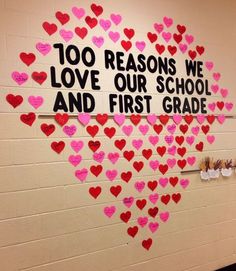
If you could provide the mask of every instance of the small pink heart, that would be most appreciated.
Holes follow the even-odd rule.
[[[220,91],[221,94],[223,98],[227,97],[228,95],[228,89],[226,89],[222,88]]]
[[[195,139],[194,136],[187,136],[186,138],[186,142],[191,146],[194,142]]]
[[[156,123],[157,117],[155,114],[149,114],[147,117],[147,121],[152,125],[154,125]]]
[[[132,205],[134,201],[134,197],[127,197],[123,199],[123,204],[128,208],[130,208]]]
[[[150,168],[154,171],[156,171],[157,170],[159,166],[159,162],[156,160],[151,160],[149,163]]]
[[[201,129],[197,126],[193,127],[192,127],[191,131],[193,132],[191,133],[197,136],[200,130]]]
[[[173,168],[176,164],[176,159],[175,158],[171,159],[169,159],[171,158],[167,159],[167,165],[171,168]]]
[[[91,118],[90,114],[88,113],[80,113],[78,116],[78,118],[79,122],[85,126],[88,124]]]
[[[111,21],[109,20],[100,19],[99,23],[100,25],[104,30],[105,31],[107,31],[111,26]]]
[[[196,161],[196,157],[192,156],[193,157],[189,157],[188,156],[187,161],[190,166],[193,166],[194,165]]]
[[[177,114],[175,114],[174,116],[173,114],[173,119],[176,124],[178,125],[182,120],[182,116]]]
[[[116,211],[116,207],[115,206],[111,206],[109,207],[105,207],[104,210],[104,214],[109,218],[111,218]]]
[[[172,34],[169,32],[162,32],[162,36],[164,40],[168,43],[172,37]]]
[[[138,140],[134,139],[132,142],[133,147],[137,150],[138,150],[142,147],[143,143],[143,140],[139,139]]]
[[[110,17],[112,21],[115,25],[119,25],[122,19],[121,15],[117,14],[111,14]]]
[[[194,37],[192,35],[186,34],[185,37],[186,42],[190,45],[194,40]]]
[[[155,194],[153,194],[149,195],[149,199],[152,204],[156,204],[157,200],[158,202],[159,196],[156,192]]]
[[[144,41],[137,41],[135,44],[137,49],[141,52],[143,52],[144,48],[145,50],[146,44]]]
[[[104,43],[104,38],[102,36],[96,37],[98,36],[93,36],[92,39],[92,41],[96,47],[101,48]]]
[[[139,131],[144,135],[146,135],[149,130],[149,126],[147,125],[140,125],[139,127]]]
[[[120,34],[117,32],[110,31],[109,33],[109,37],[115,44],[120,38]]]
[[[218,123],[219,122],[221,124],[223,124],[225,121],[225,115],[221,115],[223,114],[217,116]]]
[[[65,126],[63,127],[63,131],[67,136],[71,137],[75,134],[77,129],[75,125],[70,125],[72,126]]]
[[[101,163],[102,163],[105,157],[105,153],[102,151],[98,152],[96,152],[93,154],[93,158],[96,162]]]
[[[213,103],[209,103],[208,106],[208,107],[213,113],[215,111],[216,105],[214,102]]]
[[[184,54],[187,50],[188,46],[185,44],[180,43],[179,46],[180,51]]]
[[[207,138],[208,143],[212,144],[212,142],[213,144],[215,140],[215,136],[213,135],[208,135]]]
[[[161,24],[155,23],[154,25],[154,29],[160,34],[163,30],[164,28],[163,24]]]
[[[88,170],[85,168],[83,168],[83,169],[75,171],[75,175],[77,179],[78,179],[82,182],[84,182],[86,179],[88,174]]]
[[[75,167],[79,165],[82,160],[82,159],[81,155],[70,155],[68,159],[69,162]]]
[[[173,135],[175,133],[176,129],[176,125],[174,124],[170,125],[167,126],[167,131]]]
[[[84,145],[83,141],[75,141],[75,140],[71,142],[71,148],[77,153],[82,149]]]
[[[42,96],[29,96],[28,99],[28,101],[32,107],[36,109],[38,108],[43,104],[44,100]]]
[[[130,136],[132,134],[133,130],[133,126],[129,125],[124,125],[122,128],[123,133],[127,136]]]
[[[63,29],[62,28],[59,32],[60,36],[67,42],[71,40],[72,39],[74,35],[72,31]]]
[[[229,102],[227,102],[226,104],[225,102],[225,108],[228,110],[226,111],[231,111],[233,108],[233,103]]]
[[[165,16],[163,19],[164,24],[169,28],[173,23],[173,19]]]
[[[139,217],[137,220],[138,223],[142,228],[145,227],[148,222],[148,217]]]
[[[167,186],[168,182],[168,178],[160,178],[159,180],[159,184],[164,188]]]
[[[149,138],[148,138],[150,143],[154,146],[158,143],[159,139],[159,137],[157,136],[149,136]]]
[[[175,156],[176,152],[176,146],[171,146],[173,147],[169,147],[167,150],[168,154],[173,155],[171,156]]]
[[[160,219],[164,222],[166,222],[169,218],[169,212],[163,212],[161,213],[160,214]]]
[[[135,185],[135,189],[140,193],[142,192],[145,187],[145,182],[143,181],[136,181],[134,187]]]
[[[181,185],[183,189],[187,188],[187,187],[189,184],[189,180],[187,179],[181,179],[180,181],[180,185]]]
[[[211,89],[214,94],[216,94],[217,93],[219,89],[219,85],[215,84],[213,84],[212,86],[211,84]]]
[[[82,8],[73,7],[72,10],[73,14],[79,19],[81,19],[85,14],[85,10]]]
[[[114,116],[114,120],[120,127],[125,121],[125,115],[123,114],[115,114]]]
[[[171,145],[173,143],[174,139],[174,137],[172,135],[168,136],[169,135],[165,136],[165,140],[168,145]]]
[[[206,61],[205,64],[206,67],[209,71],[212,70],[212,69],[214,66],[213,62],[211,61]]]
[[[213,73],[213,77],[215,81],[219,81],[221,76],[221,74],[219,73]]]
[[[107,170],[106,173],[106,175],[109,181],[113,181],[116,177],[118,173],[117,170]]]
[[[52,48],[50,44],[46,43],[44,43],[38,42],[36,45],[36,49],[44,56],[48,54],[51,50],[51,48]]]
[[[158,222],[150,222],[148,226],[151,232],[153,233],[157,231],[159,227],[159,226]]]
[[[20,73],[16,71],[13,71],[11,75],[13,80],[19,85],[21,85],[25,83],[28,79],[28,75],[25,73]]]
[[[119,153],[115,152],[116,153],[109,153],[108,155],[108,159],[112,162],[110,163],[114,164],[118,161],[119,157]]]
[[[200,124],[204,123],[205,119],[205,116],[202,114],[198,114],[197,116],[197,120],[199,124]]]

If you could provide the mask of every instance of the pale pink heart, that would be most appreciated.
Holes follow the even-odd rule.
[[[191,146],[194,142],[195,139],[194,136],[187,136],[186,138],[186,142]]]
[[[71,40],[72,39],[74,35],[72,31],[63,29],[62,28],[59,32],[60,36],[67,42]]]
[[[221,114],[222,115],[218,115],[217,118],[218,122],[221,124],[223,124],[225,120],[225,115]]]
[[[157,117],[155,114],[149,114],[147,117],[147,121],[152,125],[154,125],[156,123]]]
[[[219,89],[219,85],[215,84],[213,84],[212,86],[211,84],[211,88],[212,92],[216,94],[217,93]]]
[[[123,133],[127,136],[130,136],[132,134],[133,130],[133,126],[129,125],[124,125],[122,128]]]
[[[148,226],[151,232],[153,233],[157,231],[159,227],[159,224],[156,222],[150,222]]]
[[[164,188],[167,186],[168,182],[168,178],[160,178],[159,180],[159,184]]]
[[[166,143],[169,145],[171,145],[173,143],[174,139],[174,138],[171,134],[170,136],[166,135],[165,138]]]
[[[76,178],[80,180],[82,182],[84,182],[86,179],[88,174],[88,170],[85,168],[84,168],[80,170],[76,170],[75,173]]]
[[[75,125],[70,125],[72,126],[65,126],[63,127],[63,131],[67,136],[71,137],[75,134],[77,129]]]
[[[13,80],[19,85],[21,85],[25,83],[28,79],[28,74],[24,73],[25,72],[21,73],[17,72],[18,71],[13,71],[11,75]]]
[[[206,61],[205,64],[206,67],[210,72],[214,66],[214,65],[212,61]]]
[[[52,48],[50,44],[46,43],[44,43],[38,42],[36,45],[36,49],[44,56],[48,54],[51,50],[51,48]]]
[[[229,102],[230,103],[225,103],[225,108],[229,111],[231,111],[233,108],[233,103]]]
[[[174,134],[176,130],[176,125],[174,124],[170,125],[167,126],[167,131],[172,134]]]
[[[101,163],[102,163],[105,157],[105,153],[102,151],[98,152],[96,152],[93,154],[93,158],[96,162]]]
[[[226,98],[228,95],[228,89],[226,89],[222,88],[220,91],[221,94],[223,98]]]
[[[169,32],[163,32],[162,35],[163,39],[168,43],[172,37],[172,34]]]
[[[148,217],[139,217],[137,220],[138,223],[142,228],[145,227],[148,222]]]
[[[161,213],[160,214],[160,219],[164,222],[166,222],[169,218],[169,212],[163,212]]]
[[[141,52],[143,52],[144,48],[145,50],[146,44],[144,41],[137,41],[135,44],[136,48]]]
[[[73,14],[79,19],[81,19],[85,14],[85,10],[82,8],[73,7],[72,10]]]
[[[213,113],[215,111],[216,105],[214,102],[213,103],[209,103],[208,106],[208,107]]]
[[[178,125],[182,120],[182,116],[177,114],[175,114],[174,116],[173,114],[173,119],[176,124]]]
[[[197,136],[200,130],[199,126],[196,126],[191,128],[192,134],[196,135]]]
[[[100,19],[99,23],[100,25],[104,30],[105,31],[107,31],[111,26],[111,21],[109,20]]]
[[[190,166],[193,166],[194,165],[196,161],[196,157],[192,156],[193,157],[189,157],[188,156],[187,161]]]
[[[185,39],[189,45],[194,41],[194,37],[192,35],[186,34],[185,37]]]
[[[164,24],[169,28],[173,23],[173,19],[165,16],[163,19]]]
[[[139,139],[136,140],[135,138],[133,141],[132,139],[132,144],[135,149],[138,150],[142,147],[143,143],[143,140]]]
[[[184,54],[186,51],[188,47],[186,44],[184,44],[180,43],[179,46],[180,51]]]
[[[159,166],[159,162],[157,160],[153,160],[149,162],[149,164],[150,168],[154,171],[156,171]]]
[[[160,34],[163,30],[164,28],[163,24],[161,24],[155,23],[154,25],[154,29]]]
[[[176,159],[175,158],[171,159],[169,159],[171,158],[167,159],[167,165],[171,168],[173,168],[176,164]]]
[[[187,187],[189,184],[190,183],[188,179],[181,179],[180,182],[180,184],[183,189],[187,188]]]
[[[89,113],[80,113],[79,115],[78,113],[78,118],[79,122],[85,126],[90,122],[91,117]]]
[[[116,153],[109,153],[108,155],[108,159],[112,162],[110,163],[115,164],[118,160],[120,156],[119,157],[119,153],[115,152]]]
[[[215,139],[215,136],[213,135],[207,135],[207,140],[209,144],[210,144],[214,143]]]
[[[128,208],[130,208],[132,205],[134,201],[134,197],[127,197],[123,199],[123,204]]]
[[[82,159],[81,155],[70,155],[68,159],[69,162],[75,167],[79,165],[82,160]]]
[[[106,175],[108,179],[108,180],[113,181],[116,177],[118,173],[117,170],[108,170],[106,171]]]
[[[139,127],[139,131],[144,135],[146,135],[149,130],[149,126],[147,125],[140,125]]]
[[[149,138],[148,138],[150,143],[154,146],[158,143],[159,139],[159,137],[157,136],[149,136]]]
[[[120,127],[125,121],[125,115],[123,114],[115,114],[114,116],[114,120]]]
[[[71,148],[77,153],[82,149],[84,145],[83,141],[74,141],[76,140],[72,141],[70,145],[71,145]]]
[[[110,39],[115,43],[120,39],[120,34],[117,32],[110,31],[109,34]]]
[[[112,21],[115,25],[119,25],[122,19],[121,15],[117,14],[111,14],[110,17]]]
[[[114,206],[109,206],[108,208],[108,206],[104,208],[104,214],[109,218],[111,218],[116,211],[116,207]]]
[[[143,181],[136,181],[134,187],[135,185],[135,189],[140,193],[142,192],[145,187],[145,182]]]
[[[215,81],[219,81],[221,76],[221,74],[219,73],[213,73],[213,77]]]
[[[104,43],[104,38],[102,36],[96,37],[98,36],[93,36],[92,39],[92,41],[96,47],[101,48]]]
[[[173,155],[171,156],[175,156],[176,152],[176,146],[171,146],[173,147],[169,147],[167,150],[168,154]]]
[[[200,124],[204,123],[205,119],[205,116],[203,114],[199,114],[195,117],[197,117],[197,120],[199,124]]]
[[[44,100],[42,96],[29,96],[28,99],[28,101],[32,107],[36,109],[38,108],[43,104]]]
[[[149,195],[149,199],[152,204],[156,204],[157,200],[158,202],[159,196],[156,192],[155,194],[153,194]]]

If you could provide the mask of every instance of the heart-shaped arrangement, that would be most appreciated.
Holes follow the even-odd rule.
[[[196,166],[196,156],[189,156],[189,151],[202,152],[205,144],[214,144],[215,136],[209,134],[211,125],[216,121],[223,125],[225,118],[222,110],[231,111],[234,105],[230,102],[218,101],[208,104],[208,109],[213,112],[219,111],[218,115],[185,115],[175,114],[171,116],[151,114],[144,116],[133,114],[129,116],[122,114],[116,114],[109,116],[105,113],[94,115],[83,113],[78,114],[77,125],[69,124],[70,116],[65,113],[57,113],[54,117],[56,123],[41,123],[41,130],[48,138],[60,126],[63,134],[71,139],[70,143],[71,153],[68,160],[74,170],[75,179],[79,182],[102,180],[109,183],[109,191],[104,191],[100,185],[91,185],[88,191],[88,195],[96,200],[104,193],[110,193],[114,199],[114,204],[105,207],[102,212],[109,219],[117,215],[123,223],[127,223],[127,234],[132,238],[136,238],[142,230],[148,231],[151,236],[158,231],[158,228],[169,221],[171,215],[168,210],[168,206],[178,204],[182,199],[182,191],[188,187],[190,180],[176,176],[176,172]],[[128,52],[133,47],[142,53],[148,45],[154,45],[158,56],[166,52],[172,56],[179,52],[193,60],[204,53],[205,48],[198,45],[194,48],[190,47],[194,41],[194,37],[186,32],[186,26],[178,24],[174,27],[173,19],[164,16],[162,23],[154,23],[152,32],[148,32],[145,40],[137,40],[134,47],[132,41],[136,34],[134,29],[125,27],[123,31],[124,39],[121,39],[122,33],[110,29],[121,24],[122,16],[118,14],[111,14],[109,19],[96,19],[104,13],[101,5],[92,4],[90,8],[96,17],[87,16],[84,8],[73,7],[72,12],[76,19],[84,22],[84,27],[76,27],[73,31],[62,28],[58,31],[58,26],[54,23],[44,22],[42,27],[50,37],[57,32],[65,42],[71,41],[76,36],[82,40],[86,38],[89,31],[99,26],[106,33],[111,41],[116,43],[120,40],[121,48]],[[30,66],[35,62],[37,58],[47,56],[52,51],[52,46],[48,43],[37,42],[36,48],[40,56],[30,53],[21,52],[20,59],[25,65]],[[228,95],[228,90],[217,85],[221,75],[217,72],[212,72],[212,78],[215,82],[211,86],[211,91],[215,94],[219,93],[225,99]],[[8,93],[6,97],[7,102],[14,108],[19,107],[24,101],[23,97],[19,94]],[[29,79],[28,73],[15,71],[11,74],[13,79],[20,86],[25,84]],[[30,77],[41,86],[49,78],[45,71],[34,71]],[[28,99],[28,103],[36,110],[44,104],[44,97],[31,95]],[[36,120],[35,112],[21,114],[20,120],[27,125],[32,126]],[[62,154],[65,147],[65,141],[53,141],[50,148],[58,154]],[[71,19],[69,14],[58,11],[55,16],[61,25],[66,25]],[[92,36],[91,42],[100,49],[105,42],[105,38],[101,36]],[[83,160],[81,152],[84,148],[89,155],[90,166],[81,167]],[[75,139],[77,132],[83,128],[90,140]],[[152,244],[152,237],[140,241],[143,247],[149,251]],[[214,66],[213,61],[207,61],[204,66],[208,72],[212,71]],[[109,146],[113,146],[113,149],[107,150],[106,141],[110,141]],[[161,38],[164,44],[155,42]],[[198,140],[200,132],[204,140]],[[155,175],[159,178],[149,178]],[[174,33],[169,30],[174,28]],[[132,220],[132,226],[128,225]],[[168,43],[172,41],[172,46]]]

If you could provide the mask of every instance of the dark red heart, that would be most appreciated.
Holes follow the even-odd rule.
[[[108,128],[110,127],[106,127],[104,130],[105,135],[110,138],[111,138],[115,135],[116,131],[117,130],[113,127]]]
[[[203,142],[198,142],[200,143],[196,144],[195,148],[197,148],[195,149],[201,152],[202,151],[204,146]]]
[[[142,246],[147,250],[149,250],[152,244],[152,239],[150,238],[147,239],[142,241]]]
[[[79,28],[81,27],[76,27],[75,29],[75,33],[82,39],[84,39],[86,36],[88,32],[88,31],[85,27]]]
[[[18,95],[8,94],[6,97],[7,102],[14,108],[18,107],[23,101],[23,97],[20,95]]]
[[[51,147],[56,153],[60,154],[63,150],[65,147],[65,143],[62,141],[58,141],[60,142],[53,142],[51,143]]]
[[[116,147],[120,150],[121,150],[125,147],[126,143],[126,140],[124,139],[120,139],[122,140],[115,140],[115,143],[114,143]]]
[[[88,144],[89,148],[94,152],[95,152],[99,149],[101,145],[100,141],[89,141]]]
[[[166,125],[168,122],[170,117],[167,115],[160,115],[159,118],[160,122],[164,125]]]
[[[170,177],[169,180],[170,183],[174,188],[177,184],[179,179],[177,178],[179,177]]]
[[[151,43],[153,43],[157,40],[158,36],[154,33],[149,32],[148,31],[147,36]]]
[[[196,50],[200,56],[201,55],[203,54],[205,50],[203,46],[196,46]]]
[[[188,130],[188,125],[181,124],[180,126],[180,130],[184,135]]]
[[[165,46],[164,45],[156,44],[155,47],[156,51],[161,55],[165,50]]]
[[[163,129],[163,126],[160,124],[154,124],[153,127],[154,131],[158,134],[160,134]]]
[[[95,27],[96,26],[98,22],[96,18],[93,18],[89,16],[86,16],[85,20],[88,25],[91,29]]]
[[[181,198],[181,194],[179,193],[174,193],[176,194],[172,194],[172,200],[177,204],[180,200]]]
[[[141,210],[145,207],[147,203],[146,199],[139,199],[141,200],[137,200],[136,203],[137,207]]]
[[[149,181],[148,184],[148,188],[152,191],[154,191],[158,184],[159,183],[155,180],[153,181]]]
[[[130,118],[131,122],[135,125],[136,125],[141,121],[141,117],[138,113],[137,115],[133,114],[130,116]]]
[[[35,54],[31,53],[28,53],[28,54],[24,52],[20,53],[20,58],[23,62],[24,63],[28,66],[29,66],[34,62],[36,58]]]
[[[181,35],[182,34],[185,33],[186,29],[187,28],[183,25],[177,25],[177,29]]]
[[[182,36],[183,35],[174,33],[173,37],[177,44],[179,44],[182,40]]]
[[[110,192],[116,197],[121,193],[122,189],[123,188],[119,185],[115,186],[113,186],[110,188]]]
[[[184,137],[182,136],[177,136],[176,135],[175,140],[180,146],[182,145],[184,141]]]
[[[96,199],[101,193],[102,190],[100,186],[96,186],[98,187],[91,187],[89,188],[89,192],[92,197]]]
[[[49,35],[51,36],[53,34],[57,31],[57,25],[53,23],[51,24],[47,22],[44,22],[42,25],[44,29],[48,34]]]
[[[33,72],[32,75],[32,79],[39,84],[42,85],[47,78],[47,73],[42,71],[43,72]]]
[[[97,17],[103,13],[103,7],[99,5],[97,5],[93,3],[91,6],[91,9],[93,12]]]
[[[100,175],[103,169],[102,165],[98,165],[96,166],[94,165],[90,167],[90,170],[93,175],[97,177]]]
[[[142,169],[144,165],[145,164],[141,161],[135,161],[133,164],[134,169],[138,172],[140,172]]]
[[[142,153],[143,157],[147,159],[148,160],[152,155],[152,150],[150,149],[143,149]]]
[[[158,207],[153,207],[155,208],[150,208],[148,209],[148,213],[151,217],[155,218],[159,210]]]
[[[136,226],[132,227],[129,227],[127,230],[128,235],[129,235],[134,238],[138,232],[138,227]]]
[[[126,50],[124,51],[130,51],[128,50],[132,47],[132,43],[129,41],[122,40],[121,43],[122,47]]]
[[[57,113],[54,118],[55,118],[56,122],[61,126],[63,126],[68,122],[69,118],[68,114],[64,113],[63,114],[59,113]]]
[[[193,61],[196,57],[197,53],[195,51],[191,50],[189,50],[188,54]]]
[[[107,121],[108,119],[108,115],[106,114],[97,114],[96,118],[97,122],[103,126]]]
[[[70,19],[70,17],[67,13],[63,13],[59,11],[58,12],[57,11],[55,15],[56,17],[62,25],[66,24]]]
[[[177,52],[177,48],[178,47],[169,45],[167,48],[169,52],[172,56]]]
[[[125,212],[124,212],[120,214],[120,218],[123,222],[128,223],[129,219],[130,221],[131,216],[131,212],[129,211]]]
[[[36,117],[35,113],[29,112],[31,113],[26,114],[22,114],[20,117],[21,121],[29,126],[33,126],[32,125],[34,122],[36,118]]]
[[[164,195],[162,195],[161,198],[161,202],[162,202],[166,205],[169,203],[170,199],[170,195],[168,194]]]
[[[132,172],[128,171],[129,172],[122,172],[121,175],[121,179],[128,183],[130,180],[132,176]]]
[[[49,124],[49,125],[45,123],[42,123],[44,124],[40,124],[42,125],[40,126],[43,133],[47,136],[51,135],[55,130],[55,125],[53,124]]]
[[[124,31],[124,33],[128,39],[132,39],[132,37],[133,37],[135,33],[134,29],[130,28],[132,29],[125,28]]]
[[[159,171],[164,175],[168,170],[168,165],[166,164],[160,164],[159,167]]]
[[[132,151],[124,151],[123,155],[126,160],[131,161],[134,156],[134,151],[130,150]]]
[[[94,126],[87,126],[86,129],[89,134],[93,137],[95,137],[99,130],[99,127],[96,125],[92,125]]]
[[[177,161],[177,165],[182,169],[184,169],[185,165],[186,167],[187,162],[184,158],[183,160],[179,160]]]
[[[166,147],[164,146],[158,146],[157,149],[156,148],[158,154],[162,157],[163,157],[166,151]]]

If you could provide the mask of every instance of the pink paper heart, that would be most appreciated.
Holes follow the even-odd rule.
[[[132,144],[135,149],[138,150],[142,147],[143,143],[143,140],[139,139],[136,140],[135,138],[133,141],[132,139]]]
[[[105,153],[102,151],[98,152],[96,152],[93,154],[93,158],[96,162],[101,163],[102,163],[105,157]]]
[[[167,131],[173,135],[175,133],[176,129],[176,125],[174,124],[170,125],[167,126]]]
[[[63,131],[67,136],[71,137],[75,134],[77,129],[75,125],[70,125],[72,126],[65,126],[63,127]]]
[[[115,25],[119,25],[122,20],[122,19],[121,15],[117,14],[111,14],[110,17],[112,21]]]
[[[193,157],[189,157],[188,156],[187,161],[190,166],[193,166],[194,165],[196,161],[196,157],[192,156]]]
[[[161,24],[155,23],[154,26],[154,28],[157,32],[158,33],[160,34],[163,30],[164,28],[163,24]]]
[[[42,96],[29,96],[28,99],[29,104],[34,108],[36,109],[38,108],[43,104],[44,100]]]
[[[205,116],[202,114],[198,114],[197,116],[197,120],[199,124],[200,124],[204,123],[205,119]]]
[[[67,42],[71,40],[72,39],[74,35],[72,31],[63,29],[62,28],[59,32],[60,36]]]
[[[146,135],[149,130],[149,126],[147,125],[140,125],[139,127],[139,131],[144,135]]]
[[[219,73],[213,73],[213,77],[215,81],[219,81],[221,76],[221,74]]]
[[[81,19],[85,14],[85,10],[82,8],[73,7],[72,10],[73,14],[79,19]]]
[[[82,149],[84,145],[83,141],[75,141],[75,140],[71,142],[71,148],[77,153]]]
[[[150,143],[154,146],[158,143],[159,139],[159,137],[157,136],[149,136],[149,138],[148,138]]]
[[[194,142],[195,139],[194,136],[187,136],[186,138],[186,142],[191,146]]]
[[[233,103],[229,102],[227,102],[226,104],[225,102],[225,108],[228,110],[226,111],[231,111],[233,108]]]
[[[173,119],[174,121],[177,125],[180,124],[181,120],[182,122],[182,116],[177,114],[175,114],[174,116],[173,114]]]
[[[169,28],[173,23],[173,19],[165,16],[163,19],[164,24]]]
[[[44,56],[48,54],[51,50],[51,48],[52,48],[50,44],[46,43],[44,43],[38,42],[36,45],[36,49]]]
[[[99,23],[100,25],[104,30],[105,31],[107,31],[111,26],[111,21],[109,20],[100,19]]]
[[[179,46],[180,51],[184,54],[187,50],[188,46],[185,44],[180,43]]]
[[[88,124],[91,118],[90,114],[88,113],[80,113],[79,115],[78,113],[78,118],[79,122],[85,126]]]
[[[133,130],[133,126],[129,125],[124,125],[122,128],[123,133],[127,136],[130,136],[132,134]]]
[[[96,47],[101,48],[104,43],[104,38],[102,36],[96,37],[98,36],[93,36],[92,39],[92,41]]]
[[[171,156],[175,156],[176,152],[176,146],[171,146],[173,147],[169,147],[167,150],[168,154],[173,155]]]
[[[189,180],[187,179],[181,179],[180,182],[180,186],[181,184],[182,188],[185,188],[183,189],[187,188],[188,184],[189,186]]]
[[[194,37],[192,35],[186,34],[185,37],[186,42],[190,45],[194,40]]]
[[[156,171],[157,170],[159,166],[159,162],[156,160],[151,160],[149,163],[150,168],[154,171]]]
[[[160,178],[159,180],[159,184],[164,188],[167,186],[168,182],[168,178]]]
[[[215,136],[213,135],[208,135],[207,138],[208,143],[210,144],[214,143],[215,139]]]
[[[160,218],[163,222],[167,222],[168,221],[170,214],[169,216],[169,212],[163,212],[161,213],[160,214]]]
[[[172,135],[168,136],[169,135],[165,136],[165,140],[168,145],[171,145],[173,143],[174,139],[174,137]]]
[[[125,121],[125,115],[123,114],[115,114],[114,116],[114,120],[119,126],[123,125],[123,124]]]
[[[169,32],[162,32],[162,36],[164,40],[168,43],[172,37],[172,34]]]
[[[110,31],[109,33],[109,37],[115,44],[120,38],[120,34],[117,32]]]
[[[171,159],[169,159],[171,158],[167,159],[167,165],[171,168],[173,168],[176,164],[176,159],[175,158]]]
[[[149,195],[149,199],[151,203],[155,205],[159,198],[159,195],[156,193],[154,194]]]
[[[215,84],[213,84],[212,86],[211,84],[211,89],[214,94],[216,94],[217,93],[219,89],[219,85]]]
[[[208,106],[208,107],[213,113],[215,111],[216,105],[214,102],[213,103],[209,103]]]
[[[149,114],[147,117],[147,121],[152,125],[154,125],[156,123],[157,117],[155,114]]]
[[[225,115],[221,115],[223,114],[217,116],[218,123],[219,122],[221,124],[223,124],[225,120]]]
[[[11,75],[13,80],[19,85],[21,85],[25,83],[28,79],[28,75],[27,74],[23,72],[24,73],[20,73],[16,71],[13,71]]]
[[[116,153],[109,153],[108,155],[108,159],[112,162],[110,163],[114,164],[118,161],[119,157],[119,153],[115,152]]]
[[[76,170],[75,173],[76,178],[80,180],[82,182],[84,182],[86,179],[88,174],[88,170],[85,168],[84,168],[80,170]]]
[[[144,48],[145,50],[146,44],[144,41],[137,41],[135,44],[136,48],[141,52],[143,52]]]
[[[116,207],[114,206],[109,206],[108,208],[108,206],[104,208],[104,214],[109,218],[111,218],[116,211]]]
[[[226,89],[222,88],[220,91],[221,94],[223,98],[226,98],[228,95],[228,89]]]
[[[151,232],[153,233],[157,231],[159,227],[159,226],[158,222],[150,222],[148,226]]]
[[[196,135],[197,136],[200,130],[201,129],[197,126],[191,128],[192,134]]]
[[[212,61],[206,61],[205,64],[206,68],[210,71],[213,69],[214,65]]]
[[[123,204],[128,208],[130,208],[132,205],[134,201],[134,197],[127,197],[123,199]]]
[[[148,217],[139,217],[137,220],[138,223],[142,228],[145,227],[148,222]]]
[[[142,192],[145,187],[145,182],[143,181],[136,181],[134,187],[135,185],[135,189],[140,193]]]
[[[68,159],[69,162],[75,167],[79,165],[82,160],[82,159],[81,155],[70,155]]]
[[[108,170],[106,171],[106,175],[109,181],[113,181],[117,176],[118,173],[117,170],[113,169],[115,170]]]

